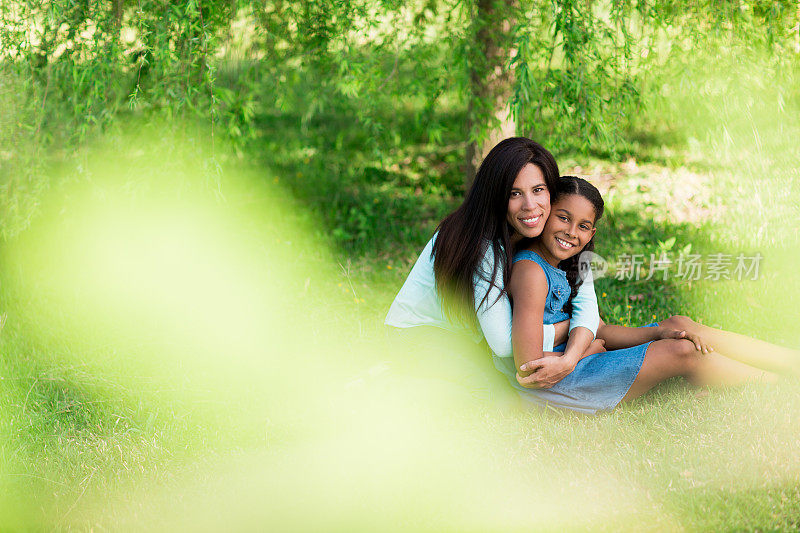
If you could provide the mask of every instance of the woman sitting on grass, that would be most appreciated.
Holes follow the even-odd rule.
[[[660,382],[679,375],[698,385],[734,384],[750,379],[774,379],[766,370],[797,372],[798,353],[740,335],[698,325],[686,317],[673,317],[648,327],[634,328],[601,324],[596,336],[610,351],[584,354],[563,378],[544,384],[531,378],[530,373],[556,355],[544,356],[541,348],[541,325],[568,319],[571,301],[581,282],[578,272],[578,257],[581,252],[594,250],[595,222],[603,215],[604,204],[599,191],[585,180],[570,175],[558,179],[550,215],[539,238],[520,242],[515,256],[508,293],[513,300],[513,329],[514,363],[519,373],[507,366],[503,370],[515,386],[525,391],[524,396],[534,401],[586,412],[593,412],[612,408],[621,402],[640,396]],[[536,389],[524,389],[520,386],[536,386]]]
[[[442,221],[433,237],[426,245],[390,308],[385,324],[399,328],[432,327],[469,335],[477,341],[485,340],[499,369],[513,365],[511,332],[512,322],[511,305],[505,290],[510,274],[513,244],[523,238],[533,238],[540,234],[550,212],[550,193],[557,182],[559,170],[551,153],[530,139],[518,137],[502,141],[492,149],[481,164],[461,206]],[[565,363],[579,358],[593,339],[599,323],[596,297],[590,275],[577,291],[572,302],[572,320],[538,326],[543,349],[548,351],[565,342],[570,331],[569,342],[564,350],[565,358],[545,359],[530,381],[540,380],[545,384],[564,375]],[[525,191],[513,187],[524,185]]]

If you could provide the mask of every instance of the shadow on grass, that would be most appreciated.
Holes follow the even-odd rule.
[[[341,252],[350,256],[392,257],[401,251],[411,253],[427,241],[440,220],[458,205],[463,194],[464,157],[466,146],[465,117],[460,113],[438,116],[450,138],[431,143],[415,109],[393,109],[384,119],[393,126],[396,136],[391,142],[381,142],[371,137],[370,131],[358,126],[354,110],[344,107],[306,121],[298,114],[289,113],[258,116],[259,139],[250,146],[249,155],[271,170],[292,193],[316,215],[322,217],[324,229]],[[644,160],[662,160],[660,156],[644,155],[667,143],[677,142],[673,133],[642,140],[640,153],[632,154]]]
[[[598,227],[597,252],[612,262],[617,262],[616,269],[610,267],[607,277],[597,280],[596,288],[601,315],[609,322],[637,326],[661,320],[675,314],[686,315],[703,324],[784,345],[798,348],[794,325],[783,318],[793,314],[791,301],[800,294],[799,280],[793,264],[797,253],[791,250],[754,250],[732,245],[717,238],[712,222],[696,225],[685,223],[658,223],[638,212],[612,209]],[[635,254],[642,264],[635,273],[625,266]],[[670,263],[665,265],[666,272],[658,271],[658,262],[663,252]],[[694,255],[698,265],[697,271],[687,266],[690,257]],[[745,270],[737,270],[740,255]]]
[[[378,150],[370,140],[366,131],[353,127],[353,121],[339,115],[320,116],[304,124],[299,115],[261,116],[259,123],[262,139],[251,152],[298,200],[312,215],[322,221],[318,234],[325,240],[332,240],[338,250],[349,258],[372,257],[395,257],[400,252],[409,253],[427,240],[440,220],[456,206],[462,190],[462,175],[459,169],[464,146],[456,143],[436,146],[423,141],[415,135],[420,128],[409,124],[398,131],[409,131],[408,135],[394,145]],[[449,117],[454,123],[459,117]]]
[[[410,265],[441,219],[459,204],[461,191],[461,145],[438,147],[410,137],[408,147],[390,149],[386,154],[377,154],[363,148],[364,139],[355,128],[347,128],[340,118],[319,118],[304,129],[299,116],[262,117],[263,147],[255,155],[320,223],[318,231],[323,240],[332,241],[337,254],[350,259]],[[643,212],[623,211],[612,207],[601,223],[597,240],[597,253],[611,260],[622,254],[638,254],[645,260],[640,272],[623,281],[608,277],[596,283],[601,312],[608,322],[641,325],[675,314],[691,314],[700,321],[709,318],[705,311],[689,306],[685,294],[694,290],[699,283],[676,279],[674,264],[668,280],[662,280],[658,273],[647,281],[651,253],[657,257],[662,250],[677,259],[677,251],[691,244],[691,253],[709,254],[715,251],[709,228],[682,224],[656,223]],[[330,131],[342,127],[345,132],[339,142],[332,140]],[[675,244],[668,249],[663,245],[674,238]]]
[[[380,148],[343,108],[304,122],[300,116],[289,114],[261,116],[258,122],[261,134],[258,142],[251,147],[251,153],[320,222],[317,236],[332,244],[338,257],[364,265],[393,262],[406,272],[442,218],[458,205],[463,193],[461,165],[465,146],[457,138],[463,123],[462,115],[453,114],[443,118],[452,137],[440,143],[430,143],[413,110],[393,110],[392,120],[398,135],[391,145]],[[700,224],[657,222],[644,210],[624,209],[610,204],[599,226],[596,252],[612,261],[623,254],[640,256],[642,264],[638,271],[616,280],[612,270],[595,284],[601,313],[607,322],[638,326],[681,313],[709,325],[791,345],[795,340],[790,327],[776,318],[790,311],[785,296],[789,279],[790,291],[797,289],[797,275],[791,271],[791,261],[773,260],[783,252],[737,248],[718,238],[712,221]],[[735,279],[736,255],[751,257],[758,252],[765,256],[759,280]],[[677,260],[682,252],[701,256],[700,280],[679,275]],[[671,261],[666,280],[658,270],[650,277],[650,264],[664,252]],[[709,270],[714,254],[724,254],[729,263],[719,281]],[[677,142],[673,134],[655,134],[645,143]]]

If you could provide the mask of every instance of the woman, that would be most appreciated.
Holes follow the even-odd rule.
[[[509,280],[513,245],[521,239],[538,237],[550,212],[550,192],[555,187],[559,174],[558,166],[549,151],[530,139],[518,137],[503,140],[491,150],[482,163],[462,205],[442,221],[433,237],[426,245],[386,316],[386,325],[402,328],[432,326],[452,331],[471,333],[477,342],[484,338],[493,354],[496,367],[504,369],[513,364],[511,332],[512,320],[511,304],[504,288]],[[532,382],[546,383],[563,377],[572,363],[585,353],[597,330],[599,317],[593,283],[589,276],[574,298],[572,320],[544,326],[542,346],[548,352],[569,339],[564,356],[546,360],[537,370]]]

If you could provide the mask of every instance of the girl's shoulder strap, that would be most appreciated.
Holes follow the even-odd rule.
[[[535,262],[544,268],[544,265],[548,263],[536,253],[530,250],[520,250],[514,255],[513,260],[514,263],[521,260],[530,260]]]

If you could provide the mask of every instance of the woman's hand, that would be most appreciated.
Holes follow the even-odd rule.
[[[669,328],[661,328],[659,339],[684,339],[688,340],[694,344],[696,349],[704,354],[713,351],[713,348],[702,340],[699,335],[684,330],[680,330]]]
[[[535,389],[542,388],[550,388],[556,384],[574,370],[576,363],[572,358],[565,357],[559,352],[543,352],[546,354],[553,354],[525,363],[519,369],[524,372],[528,371],[533,373],[523,378],[518,371],[516,375],[517,380],[523,387]]]

